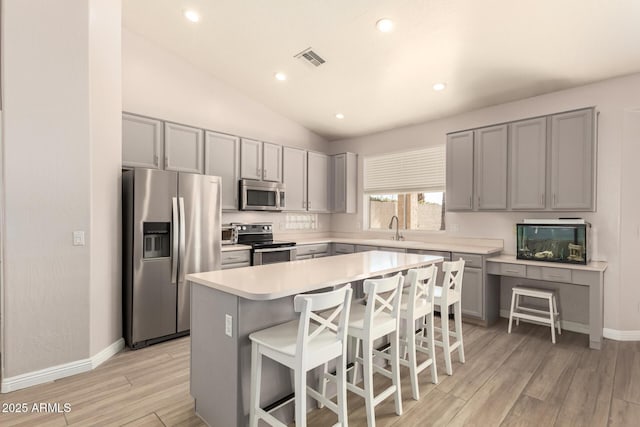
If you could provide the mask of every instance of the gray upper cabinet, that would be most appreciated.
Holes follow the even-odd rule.
[[[221,206],[223,210],[238,210],[238,184],[240,172],[240,139],[235,136],[206,131],[205,136],[205,175],[214,175],[222,177],[222,192],[221,196],[222,202]]]
[[[282,181],[282,146],[250,139],[246,138],[241,138],[241,177],[244,179],[249,179],[280,182]]]
[[[283,147],[283,182],[285,185],[285,211],[307,211],[307,151],[295,148]]]
[[[456,210],[473,210],[473,179],[474,175],[473,170],[474,165],[473,152],[473,131],[467,131],[447,135],[446,161],[447,165],[446,170],[446,209],[451,211]]]
[[[312,152],[308,152],[308,203],[307,207],[309,211],[320,212],[328,212],[329,191],[328,193],[329,185],[329,156],[321,153]]]
[[[356,213],[357,209],[357,155],[353,153],[343,153],[331,156],[331,187],[333,192],[332,211],[338,213]]]
[[[264,142],[262,152],[263,152],[263,156],[262,179],[265,181],[282,182],[282,146],[270,143]]]
[[[510,205],[513,210],[531,210],[544,209],[546,205],[546,166],[547,152],[546,148],[547,134],[547,117],[533,119],[510,123]]]
[[[479,210],[502,210],[507,208],[507,165],[508,129],[507,124],[474,130],[475,150],[475,167],[476,205]]]
[[[162,121],[134,115],[123,113],[122,120],[122,162],[124,167],[161,168],[160,159],[162,158],[163,132],[163,125]]]
[[[594,109],[586,109],[551,116],[551,139],[550,143],[551,157],[550,163],[551,171],[550,175],[551,209],[570,210],[593,210],[595,206],[595,168]]]
[[[245,138],[241,138],[241,178],[247,179],[262,180],[262,142]]]
[[[172,123],[165,123],[165,170],[196,173],[203,173],[203,131],[199,129]]]

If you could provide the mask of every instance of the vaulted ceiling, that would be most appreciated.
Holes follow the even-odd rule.
[[[369,133],[447,116],[485,106],[506,102],[640,71],[640,0],[246,0],[124,0],[123,5],[123,26],[162,46],[265,105],[331,140]],[[293,56],[310,47],[327,62],[317,67]],[[374,26],[380,18],[390,18],[395,24],[393,31],[383,34]],[[196,10],[200,17],[200,22],[191,22],[184,18],[184,10]],[[432,86],[440,81],[446,84],[446,90],[435,92]],[[288,78],[284,82],[274,79],[275,72],[284,72]],[[336,113],[344,113],[344,120],[336,119]]]

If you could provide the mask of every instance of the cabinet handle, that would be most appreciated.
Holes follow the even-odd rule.
[[[164,164],[165,170],[168,166],[168,156],[165,156],[165,159]]]
[[[505,270],[506,273],[514,273],[518,274],[521,273],[517,270]]]
[[[540,205],[544,206],[544,193],[541,193],[540,196]]]
[[[479,195],[477,198],[478,207],[480,207],[481,199],[481,198]]]
[[[469,206],[470,208],[474,207],[472,205],[472,196],[469,196]]]
[[[267,174],[267,170],[265,169],[264,168],[262,172],[263,174],[263,178],[266,178]]]
[[[553,207],[556,207],[557,203],[557,196],[555,192],[553,195]]]

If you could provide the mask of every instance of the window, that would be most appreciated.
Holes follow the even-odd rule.
[[[365,201],[367,207],[369,229],[387,229],[391,219],[395,214],[399,219],[399,228],[409,230],[445,230],[445,197],[444,188],[445,150],[443,145],[409,152],[388,154],[380,156],[365,158],[364,163],[364,181]]]
[[[399,219],[399,229],[436,231],[445,229],[445,219],[444,212],[445,194],[442,190],[438,192],[420,192],[389,194],[368,194],[369,210],[369,229],[387,229],[391,219],[395,214]]]

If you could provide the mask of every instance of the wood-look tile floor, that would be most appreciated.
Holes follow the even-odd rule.
[[[510,336],[506,331],[506,322],[502,320],[490,328],[464,324],[466,363],[461,365],[454,357],[453,376],[446,376],[442,357],[438,358],[439,385],[431,385],[428,370],[420,375],[420,401],[412,400],[407,370],[403,368],[402,389],[404,412],[401,417],[395,416],[393,400],[389,399],[376,408],[377,425],[401,427],[436,425],[519,426],[640,426],[640,342],[620,342],[605,340],[602,351],[589,350],[587,335],[563,332],[556,345],[551,345],[549,328],[521,323]],[[0,414],[0,426],[202,426],[206,425],[194,414],[193,401],[189,394],[189,338],[183,338],[135,351],[123,351],[93,371],[15,392],[0,395],[0,404],[25,403],[30,409],[33,403],[69,403],[72,409],[66,413]],[[349,392],[349,422],[351,426],[366,426],[363,399]],[[335,415],[325,409],[312,411],[308,418],[308,426],[329,426],[336,421]],[[376,387],[385,387],[387,379],[376,377]]]

